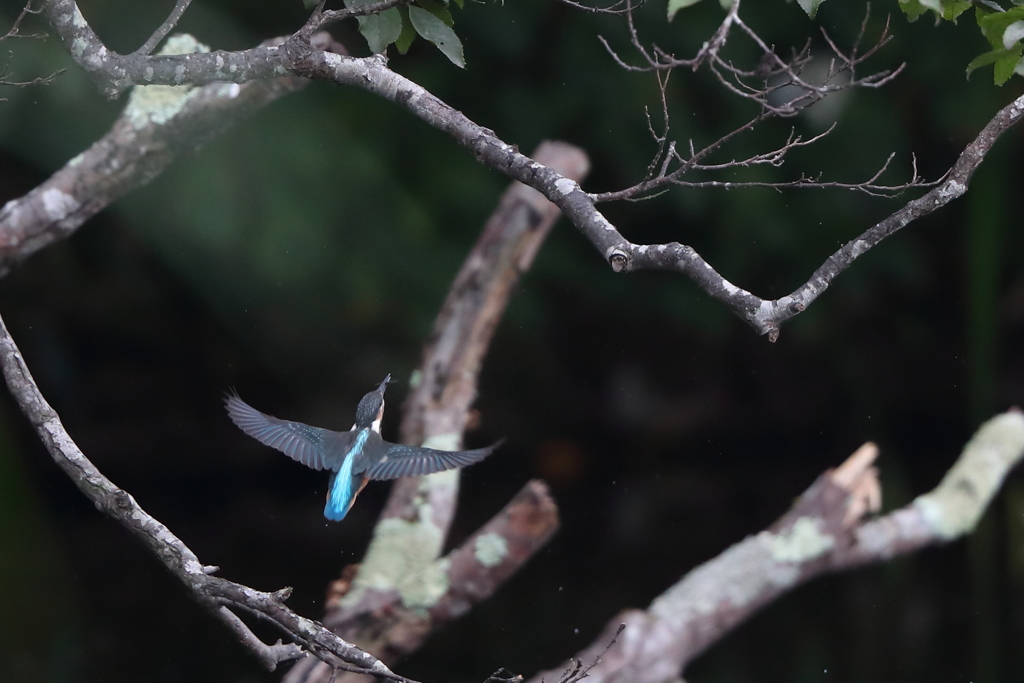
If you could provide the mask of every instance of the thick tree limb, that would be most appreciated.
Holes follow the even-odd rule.
[[[376,658],[343,640],[320,624],[295,614],[284,603],[291,591],[289,587],[269,594],[211,575],[217,568],[202,564],[194,553],[164,525],[144,511],[130,495],[107,479],[86,457],[64,429],[59,416],[40,393],[17,346],[0,317],[0,360],[7,385],[19,406],[28,418],[53,459],[100,511],[116,519],[149,548],[172,574],[179,579],[194,599],[228,624],[250,650],[272,670],[279,662],[294,659],[298,653],[295,645],[268,646],[258,641],[232,612],[241,610],[275,625],[307,650],[337,669],[370,674],[405,683],[410,680],[394,673]]]
[[[464,613],[474,603],[489,596],[552,536],[558,524],[557,508],[542,482],[530,482],[502,511],[461,547],[445,558],[439,559],[456,506],[459,481],[458,470],[397,481],[392,491],[365,558],[351,585],[351,592],[330,602],[325,623],[347,640],[354,641],[389,662],[418,648],[432,630]],[[403,413],[402,438],[405,443],[422,443],[448,449],[459,449],[476,389],[479,369],[514,285],[531,264],[538,249],[560,214],[557,208],[536,191],[515,182],[507,190],[459,272],[438,315]],[[590,167],[582,150],[560,142],[544,142],[534,154],[540,162],[576,179],[583,179]],[[329,680],[330,670],[309,661],[289,671],[288,683]]]
[[[154,179],[181,154],[192,151],[237,123],[253,112],[282,96],[300,89],[309,81],[289,76],[249,82],[243,85],[221,83],[199,87],[153,86],[136,90],[124,111],[108,133],[25,196],[9,201],[0,209],[0,275],[6,274],[12,266],[51,243],[69,236],[87,220],[122,196]],[[318,43],[326,45],[330,37],[324,34],[315,37]]]
[[[405,566],[412,552],[401,537],[387,547],[374,549],[360,568],[360,575],[365,576],[362,596],[358,585],[353,586],[353,593],[331,597],[325,624],[348,640],[353,640],[385,661],[393,661],[420,648],[434,630],[462,616],[476,604],[490,597],[551,538],[558,526],[558,512],[545,483],[532,480],[495,516],[458,548],[419,573],[404,585],[392,590],[367,590],[366,584],[378,579],[385,585],[397,580],[391,569],[394,565]],[[334,674],[324,663],[306,659],[292,668],[285,677],[284,683],[328,683]],[[406,601],[409,597],[426,601],[410,604]],[[381,525],[388,526],[397,520],[382,520]]]
[[[108,49],[92,29],[73,0],[47,0],[42,9],[54,31],[76,63],[89,75],[104,94],[113,98],[134,85],[205,85],[213,83],[244,83],[256,80],[270,80],[288,74],[282,67],[281,55],[288,50],[285,43],[266,44],[238,52],[215,51],[185,55],[148,55],[137,52],[127,55],[121,55]]]
[[[874,520],[863,521],[859,518],[879,499],[877,473],[871,465],[877,450],[870,444],[858,451],[840,468],[823,474],[772,527],[740,542],[690,572],[643,610],[626,610],[612,619],[591,645],[574,659],[589,662],[599,655],[621,624],[626,626],[621,636],[589,673],[591,683],[666,683],[679,680],[683,668],[704,650],[769,603],[819,574],[850,569],[953,540],[971,531],[1008,474],[1024,455],[1024,414],[1015,409],[983,423],[937,488],[906,506]],[[531,681],[553,680],[572,663],[534,677]]]
[[[403,406],[403,419],[400,428],[402,442],[417,444],[431,443],[443,448],[460,448],[471,407],[476,396],[479,371],[494,332],[505,310],[510,295],[521,274],[528,270],[536,253],[560,214],[558,208],[535,191],[519,183],[513,183],[506,191],[455,279],[443,304],[424,349],[422,361],[411,382],[412,389]],[[393,488],[383,518],[416,520],[424,496],[430,504],[432,521],[441,531],[442,544],[450,525],[458,489],[458,477],[432,477],[400,480]],[[543,142],[534,153],[539,162],[568,178],[581,181],[589,171],[589,158],[578,148],[561,142]]]

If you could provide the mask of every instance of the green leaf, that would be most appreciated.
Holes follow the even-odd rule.
[[[1019,21],[1024,20],[1024,7],[1016,6],[1004,12],[993,12],[980,5],[976,7],[976,18],[980,29],[987,40],[994,49],[1005,49],[1009,47],[1004,42],[1004,34],[1009,27]]]
[[[1010,50],[1010,54],[994,63],[994,84],[1001,87],[1014,73],[1021,60],[1022,49],[1019,45],[1017,48]]]
[[[443,21],[449,27],[453,26],[454,21],[448,9],[446,4],[437,0],[417,0],[416,4],[430,12]]]
[[[382,54],[388,45],[396,41],[400,34],[402,26],[402,18],[397,9],[393,8],[379,14],[357,17],[360,32],[366,40],[373,54]],[[345,0],[345,7],[350,8],[373,4],[378,0]]]
[[[395,44],[399,52],[404,55],[414,41],[417,35],[409,17],[407,7],[403,6],[398,8],[402,15],[403,20],[401,33]]]
[[[994,64],[994,83],[1001,86],[1012,76],[1021,58],[1024,47],[1019,45],[1010,49],[1000,48],[983,54],[971,61],[967,68],[968,78],[974,70],[990,64]]]
[[[899,3],[904,12],[907,17],[908,21],[914,22],[923,14],[929,10],[917,0],[899,0]]]
[[[419,35],[436,46],[452,63],[461,68],[465,68],[465,61],[461,42],[452,29],[442,20],[429,11],[417,6],[409,6],[409,16],[412,24]]]
[[[946,20],[955,22],[959,15],[971,7],[972,3],[968,0],[953,0],[944,6],[942,16]]]
[[[812,20],[815,16],[818,8],[824,0],[798,0],[798,3],[808,16]]]
[[[680,10],[693,5],[701,0],[668,0],[667,17],[668,21],[672,21],[676,13]]]
[[[401,15],[395,7],[377,15],[357,17],[360,32],[366,40],[373,54],[382,54],[388,45],[396,41],[400,35],[402,27]]]

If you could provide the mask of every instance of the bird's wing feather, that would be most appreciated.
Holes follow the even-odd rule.
[[[386,448],[381,459],[367,468],[363,475],[373,480],[387,480],[402,477],[423,475],[470,465],[481,461],[499,446],[500,442],[485,448],[460,451],[446,451],[389,443],[385,442]]]
[[[351,439],[350,433],[340,433],[307,425],[299,422],[282,420],[258,411],[247,404],[236,394],[229,394],[225,399],[225,406],[231,419],[242,431],[264,444],[280,451],[289,457],[316,470],[337,469],[336,464],[328,461],[328,449],[324,448],[325,443],[337,440]]]

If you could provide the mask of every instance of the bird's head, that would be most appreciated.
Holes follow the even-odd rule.
[[[354,429],[370,428],[379,433],[384,409],[384,394],[387,386],[392,376],[389,373],[377,389],[364,395],[357,407]]]

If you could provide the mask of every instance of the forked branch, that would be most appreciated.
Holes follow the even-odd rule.
[[[829,285],[834,278],[861,255],[914,220],[937,210],[966,191],[969,179],[998,137],[1020,119],[1024,106],[1022,98],[1000,111],[962,154],[950,172],[924,196],[909,203],[838,250],[799,289],[777,300],[763,299],[727,281],[692,248],[679,242],[651,245],[638,245],[624,238],[594,205],[601,196],[585,193],[576,182],[525,155],[415,83],[390,70],[383,56],[356,58],[330,53],[294,34],[279,44],[238,52],[126,58],[112,54],[93,33],[72,0],[53,0],[44,7],[56,32],[68,46],[76,45],[73,58],[96,78],[106,92],[114,94],[135,83],[204,83],[227,79],[238,82],[289,74],[362,88],[402,106],[427,123],[444,132],[472,151],[482,165],[499,171],[543,193],[592,242],[616,273],[655,268],[681,272],[771,340],[778,338],[780,324],[805,310]],[[856,77],[854,69],[888,37],[884,32],[882,41],[862,54],[856,49],[837,56],[838,66],[829,68],[832,75],[849,72],[852,78],[844,84],[814,84],[800,76],[801,58],[795,59],[785,76],[806,90],[802,98],[813,98],[851,83],[874,88],[895,74]],[[758,71],[739,71],[720,58],[720,49],[733,27],[741,25],[736,1],[714,37],[693,60],[666,61],[663,52],[644,52],[652,65],[695,66],[710,59],[733,80]],[[802,177],[793,184],[856,188],[876,194],[884,191],[876,176],[863,183],[843,184]],[[684,157],[673,145],[666,145],[666,159],[680,165],[704,163],[698,151]],[[760,158],[761,163],[775,162],[798,141],[794,139]],[[727,186],[709,180],[695,186]],[[676,171],[663,164],[666,179]],[[655,182],[678,184],[679,177]],[[776,105],[771,115],[784,114]],[[915,175],[912,186],[921,186]]]
[[[646,610],[631,609],[616,615],[590,646],[560,668],[534,676],[531,683],[555,679],[557,672],[594,658],[604,648],[611,634],[626,626],[615,645],[603,655],[602,662],[587,672],[590,683],[667,683],[678,681],[687,663],[763,607],[816,576],[884,561],[932,545],[950,542],[972,531],[1007,475],[1024,457],[1024,414],[1015,409],[995,417],[981,426],[937,487],[906,506],[875,519],[869,516],[880,508],[881,488],[873,462],[879,449],[867,443],[838,468],[824,473],[773,526],[745,539],[690,572],[652,602]]]

